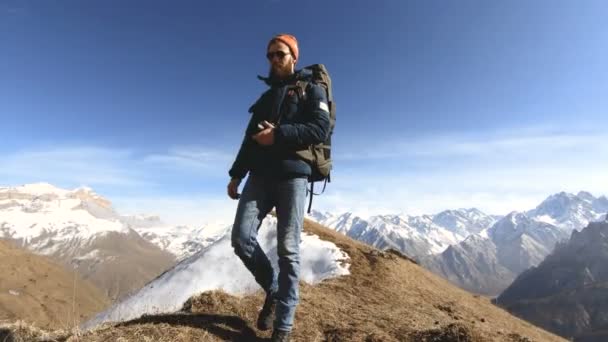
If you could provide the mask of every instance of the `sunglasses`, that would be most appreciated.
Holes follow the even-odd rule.
[[[283,58],[291,53],[287,52],[287,53],[283,51],[278,50],[280,51],[272,52],[268,52],[266,55],[266,56],[268,60],[272,60],[275,56],[279,58],[279,59],[283,59]]]

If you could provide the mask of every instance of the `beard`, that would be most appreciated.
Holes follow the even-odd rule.
[[[281,79],[285,78],[291,74],[291,69],[289,65],[290,64],[283,66],[279,65],[275,66],[271,65],[269,69],[269,78],[274,79]]]

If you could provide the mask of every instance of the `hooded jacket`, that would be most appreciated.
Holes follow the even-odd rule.
[[[309,177],[311,173],[311,166],[296,156],[295,151],[307,148],[307,146],[324,142],[329,132],[330,126],[326,92],[321,86],[309,82],[305,90],[306,94],[302,99],[298,94],[295,87],[297,81],[310,81],[312,75],[309,70],[301,70],[296,72],[287,79],[281,80],[258,77],[271,87],[248,109],[252,115],[246,130],[244,138],[236,158],[229,172],[230,177],[242,179],[250,172],[254,175],[284,179],[300,177]],[[274,136],[274,144],[267,146],[260,145],[251,137],[260,131],[258,124],[265,120],[275,125]]]

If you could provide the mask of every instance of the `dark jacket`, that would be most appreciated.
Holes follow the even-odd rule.
[[[305,148],[310,145],[324,142],[329,132],[329,114],[326,110],[327,99],[325,90],[319,85],[308,83],[305,97],[301,99],[294,87],[298,80],[309,81],[312,74],[307,70],[295,72],[288,80],[279,81],[262,78],[270,87],[256,102],[250,109],[252,115],[246,130],[244,139],[236,158],[229,172],[232,178],[244,178],[249,171],[255,175],[285,179],[299,177],[308,177],[311,173],[310,165],[296,156],[294,152]],[[275,138],[274,144],[269,146],[261,146],[251,137],[261,130],[256,126],[265,119],[277,127],[274,132]]]

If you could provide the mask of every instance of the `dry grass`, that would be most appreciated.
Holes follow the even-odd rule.
[[[30,323],[19,321],[14,323],[0,323],[0,342],[59,342],[64,341],[72,334],[68,332],[60,330],[49,332],[38,328]]]
[[[489,341],[562,341],[564,340],[512,316],[505,311],[491,304],[487,298],[473,295],[450,284],[446,281],[421,268],[410,259],[395,252],[381,252],[307,220],[305,230],[335,243],[351,256],[351,275],[328,280],[314,286],[302,283],[300,289],[300,304],[297,310],[293,341],[459,341],[466,342]],[[268,341],[269,332],[260,332],[254,328],[255,319],[263,301],[262,292],[239,298],[217,291],[201,294],[185,303],[182,312],[166,315],[148,316],[116,325],[106,325],[67,341],[238,341]]]

